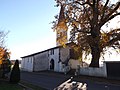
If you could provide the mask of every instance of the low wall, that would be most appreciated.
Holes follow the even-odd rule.
[[[104,63],[103,67],[97,68],[88,67],[80,68],[80,74],[83,75],[93,76],[102,77],[107,77],[106,64]]]

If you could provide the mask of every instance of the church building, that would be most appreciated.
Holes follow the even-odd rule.
[[[21,65],[21,69],[25,71],[31,71],[29,72],[37,71],[50,70],[58,72],[67,72],[71,69],[70,68],[74,67],[75,68],[78,64],[79,66],[79,61],[77,60],[71,63],[70,62],[71,57],[73,53],[71,53],[71,47],[70,47],[72,43],[67,43],[68,41],[67,33],[68,31],[67,32],[66,27],[63,28],[62,26],[62,29],[57,30],[56,33],[56,47],[51,48],[40,52],[34,53],[33,54],[21,57],[22,58]],[[59,17],[58,26],[56,27],[60,28],[62,23],[63,25],[64,23],[64,18],[62,9],[64,8],[61,7],[60,15]],[[61,42],[62,42],[65,41],[66,45],[65,47],[61,46],[60,47]],[[74,64],[75,62],[75,66]]]

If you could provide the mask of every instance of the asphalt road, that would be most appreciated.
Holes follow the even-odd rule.
[[[52,90],[67,80],[72,76],[70,75],[65,75],[60,73],[46,72],[31,72],[33,73],[27,72],[21,72],[21,80],[25,81],[38,86],[45,88],[49,90]],[[78,81],[82,83],[86,83],[87,85],[87,90],[120,90],[120,85],[114,84],[104,82],[100,82],[93,80],[95,81],[91,80],[87,79],[89,78],[84,79],[86,78],[83,79],[78,77],[73,79],[76,81]]]

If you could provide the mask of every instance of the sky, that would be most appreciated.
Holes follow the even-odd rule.
[[[6,40],[6,45],[9,50],[10,52],[11,50],[11,59],[20,59],[20,57],[33,53],[47,49],[52,47],[56,45],[55,38],[56,35],[51,28],[52,26],[51,22],[54,20],[54,16],[59,13],[59,8],[58,8],[54,6],[56,5],[54,0],[0,0],[0,29],[6,31],[6,32],[9,31],[8,37]]]
[[[54,16],[59,13],[59,8],[54,6],[56,5],[56,4],[54,0],[0,0],[0,30],[9,31],[9,33],[6,39],[6,44],[5,44],[11,53],[11,60],[20,59],[21,59],[20,57],[28,55],[34,53],[42,51],[53,47],[56,46],[56,33],[51,29],[52,25],[51,23],[54,19]],[[113,26],[114,24],[115,23],[111,24]],[[118,55],[117,56],[119,59]]]

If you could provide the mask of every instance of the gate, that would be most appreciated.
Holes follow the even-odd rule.
[[[120,78],[120,61],[114,61],[110,62],[106,62],[107,74],[108,78]]]

